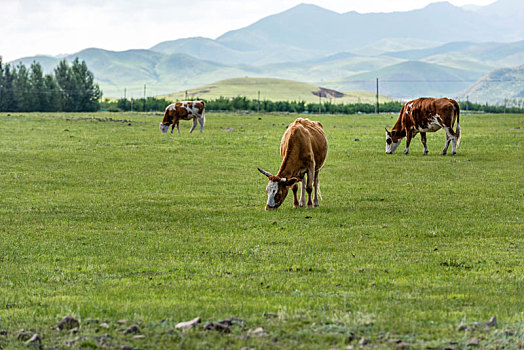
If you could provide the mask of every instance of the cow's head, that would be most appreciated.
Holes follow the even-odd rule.
[[[161,122],[160,123],[159,127],[161,131],[163,134],[167,133],[168,130],[170,125],[173,124],[173,116],[174,112],[171,105],[167,107],[165,111],[163,121]]]
[[[286,197],[288,193],[289,187],[295,184],[299,180],[294,177],[289,179],[278,177],[280,176],[273,176],[268,172],[258,168],[258,170],[269,178],[269,181],[266,190],[268,197],[267,203],[265,207],[265,210],[276,209],[282,204]]]
[[[388,128],[385,129],[386,133],[386,147],[385,149],[387,154],[392,154],[397,148],[400,144],[402,139],[402,136],[398,134],[399,133],[393,130],[391,132],[386,129]]]
[[[168,124],[164,124],[164,122],[160,122],[159,127],[160,129],[163,134],[167,133],[170,125]]]

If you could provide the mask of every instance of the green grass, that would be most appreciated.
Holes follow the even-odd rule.
[[[309,116],[323,123],[329,142],[329,156],[319,178],[323,199],[315,210],[293,209],[291,197],[276,211],[264,212],[266,178],[255,170],[258,166],[275,173],[280,165],[279,142],[285,128],[297,115],[208,114],[203,134],[188,134],[190,123],[182,122],[182,135],[161,135],[158,126],[161,114],[0,114],[0,333],[0,348],[25,348],[17,336],[20,329],[34,329],[42,338],[43,347],[65,348],[65,340],[83,337],[73,347],[98,347],[101,334],[111,335],[106,347],[169,348],[344,348],[366,337],[374,348],[396,348],[391,338],[398,338],[416,348],[466,347],[470,338],[479,338],[480,348],[516,348],[524,346],[524,308],[523,167],[523,115],[464,115],[461,120],[463,138],[457,156],[439,156],[445,137],[443,132],[428,134],[429,155],[425,157],[418,137],[413,141],[410,154],[385,155],[384,126],[393,126],[396,115]],[[204,322],[235,316],[246,322],[232,326],[229,334],[195,328],[187,332],[171,331],[177,323],[200,316]],[[67,314],[81,321],[78,334],[56,330],[56,323]],[[145,339],[135,339],[121,330],[137,323]],[[496,315],[499,325],[487,330],[474,322],[484,322]],[[249,337],[249,331],[261,326],[269,334],[264,337]],[[472,328],[465,331],[454,330],[461,322]]]
[[[319,98],[311,92],[319,91],[319,87],[312,84],[289,80],[266,78],[238,78],[223,80],[198,88],[187,90],[187,98],[185,90],[164,96],[169,99],[180,100],[192,98],[216,99],[220,97],[226,97],[231,98],[239,96],[244,96],[250,99],[257,99],[260,90],[260,100],[283,101],[304,101],[307,103],[319,103]],[[322,98],[322,102],[330,101],[333,103],[376,103],[376,94],[368,91],[350,91],[345,93],[343,97],[330,99]],[[394,98],[380,95],[380,102],[394,101]]]

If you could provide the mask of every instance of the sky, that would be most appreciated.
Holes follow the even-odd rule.
[[[301,3],[310,3],[340,13],[355,11],[360,13],[405,11],[422,8],[435,0],[190,0],[15,0],[0,0],[0,55],[5,63],[19,58],[38,55],[57,55],[74,53],[84,49],[94,47],[108,50],[119,51],[131,49],[147,49],[163,41],[200,36],[214,39],[228,31],[245,27],[264,17],[284,11]],[[495,0],[447,0],[456,6],[470,4],[484,6]]]

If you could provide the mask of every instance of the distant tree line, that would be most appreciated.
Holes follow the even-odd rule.
[[[206,110],[211,111],[249,111],[272,112],[309,113],[346,114],[369,113],[375,113],[376,109],[376,104],[366,103],[358,103],[338,104],[327,101],[323,103],[307,103],[304,101],[277,101],[249,99],[245,97],[238,96],[233,98],[220,97],[213,100],[205,100],[206,104]],[[122,99],[112,101],[107,99],[102,103],[102,108],[111,111],[163,111],[172,101],[162,98],[149,97],[146,99],[142,98],[138,99]],[[458,101],[462,111],[467,111],[491,113],[524,113],[524,108],[516,107],[506,107],[503,105],[493,105],[474,103],[466,101]],[[404,103],[399,101],[391,101],[389,102],[379,103],[378,111],[388,113],[399,113]]]
[[[55,112],[59,111],[68,112],[90,112],[99,110],[101,93],[99,86],[94,83],[94,76],[88,69],[85,61],[80,62],[77,57],[70,66],[66,60],[62,60],[54,70],[53,74],[44,74],[42,67],[39,62],[33,62],[29,68],[20,63],[16,66],[2,63],[2,59],[0,56],[0,111],[11,112]]]
[[[513,105],[509,106],[499,104],[495,105],[490,105],[486,102],[486,104],[474,103],[467,101],[458,101],[461,109],[461,111],[483,112],[488,113],[523,113],[524,109],[521,105],[521,101],[515,100],[515,102],[512,101]],[[514,105],[517,104],[517,106]]]
[[[206,104],[206,110],[221,111],[249,111],[272,112],[311,113],[318,113],[320,108],[320,113],[341,114],[370,113],[375,113],[375,105],[365,103],[343,104],[337,104],[326,101],[325,103],[307,103],[304,101],[276,101],[249,99],[245,97],[238,96],[233,98],[220,97],[213,100],[205,100]],[[157,98],[149,97],[146,99],[122,99],[112,101],[105,99],[102,103],[102,108],[111,111],[162,111],[172,102],[163,98]],[[402,106],[401,102],[396,101],[381,103],[379,106],[381,112],[398,112]]]

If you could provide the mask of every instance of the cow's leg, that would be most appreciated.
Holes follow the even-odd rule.
[[[299,203],[299,207],[303,207],[305,204],[305,200],[306,184],[306,180],[305,175],[301,182],[301,194]]]
[[[203,131],[204,124],[204,120],[201,116],[201,118],[198,118],[198,121],[200,125],[200,133],[204,132]]]
[[[177,120],[176,123],[178,134],[180,134],[179,120]]]
[[[444,155],[448,152],[447,151],[450,141],[452,144],[452,154],[454,155],[456,154],[457,138],[454,132],[450,127],[444,126],[444,129],[446,133],[446,144],[441,154]]]
[[[405,154],[407,155],[409,153],[410,141],[411,143],[412,136],[411,131],[408,131],[406,134],[406,147],[404,153]]]
[[[319,171],[317,171],[315,172],[314,185],[314,193],[313,206],[317,207],[319,206],[318,193],[318,188],[319,180],[318,175],[319,177]]]
[[[424,147],[424,155],[427,155],[428,153],[427,143],[426,132],[422,132],[420,133],[421,135],[421,141]]]
[[[451,140],[446,133],[446,141],[444,149],[442,150],[441,155],[445,155],[447,154],[447,150],[451,141]]]
[[[192,128],[191,128],[189,133],[192,133],[195,128],[197,124],[197,119],[195,118],[193,118],[193,123]]]
[[[174,122],[172,125],[171,132],[172,133],[173,133],[175,126]]]
[[[308,169],[307,174],[307,178],[306,191],[308,195],[307,208],[311,208],[313,207],[312,198],[313,182],[314,178],[314,164],[312,169]]]
[[[452,145],[452,155],[454,155],[456,154],[457,146],[457,138],[452,128],[445,128],[447,134],[451,135],[450,136],[451,141]]]
[[[298,208],[300,205],[299,203],[297,194],[298,190],[298,183],[296,183],[292,186],[293,196],[294,197],[293,206],[294,208]]]

